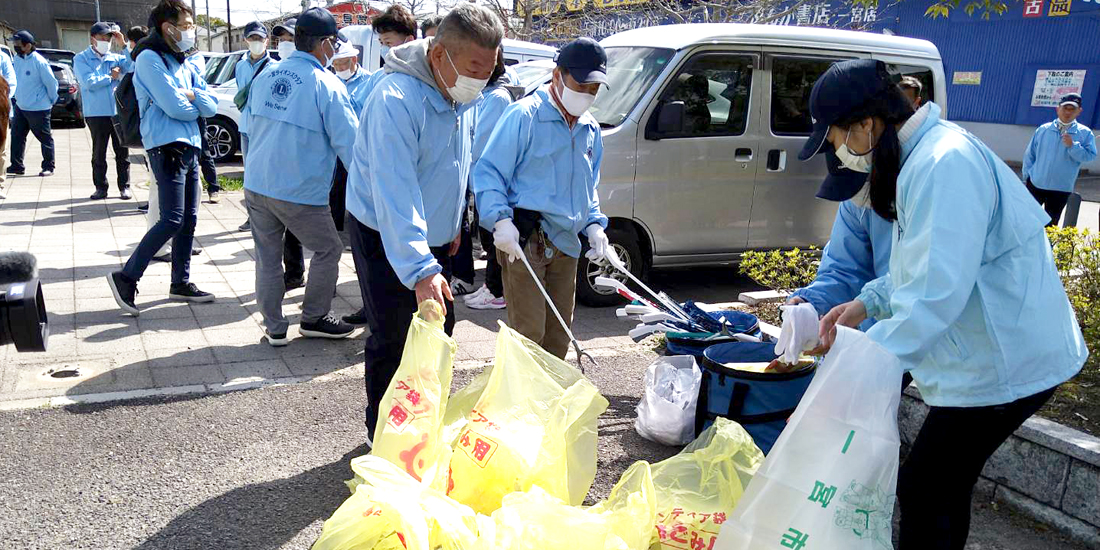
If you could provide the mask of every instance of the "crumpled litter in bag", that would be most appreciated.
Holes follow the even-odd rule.
[[[631,466],[612,490],[607,500],[589,508],[571,506],[536,486],[525,492],[512,493],[504,497],[501,507],[493,512],[491,526],[481,522],[480,548],[486,550],[644,550],[649,547],[656,511],[656,498],[654,494],[650,465],[643,460]]]
[[[500,323],[494,365],[470,384],[472,391],[459,392],[449,407],[460,407],[460,413],[473,401],[462,422],[449,413],[448,429],[455,435],[446,494],[482,513],[489,514],[497,509],[506,494],[528,490],[537,485],[553,496],[573,505],[582,503],[595,477],[597,442],[597,419],[610,405],[578,369],[548,353],[532,341]]]
[[[657,498],[656,530],[653,534],[651,549],[678,550],[700,548],[711,549],[722,525],[730,518],[746,487],[764,460],[764,455],[741,425],[719,416],[714,423],[680,453],[652,466],[653,482]]]
[[[637,407],[636,431],[646,439],[669,446],[682,445],[693,440],[697,407],[701,385],[702,373],[694,357],[689,355],[677,356],[661,357],[648,367],[645,377],[643,395]]]
[[[352,460],[351,466],[357,477],[348,485],[354,485],[352,494],[324,524],[322,535],[313,545],[312,550],[469,550],[476,547],[478,534],[478,521],[475,513],[468,507],[417,481],[399,467],[380,457],[367,455]]]
[[[406,340],[401,362],[380,404],[379,416],[371,454],[385,459],[403,469],[414,478],[430,484],[445,476],[450,453],[449,442],[442,438],[442,423],[448,400],[453,372],[453,362],[457,347],[455,341],[444,332],[442,307],[434,299],[421,302],[418,312],[413,318]]]

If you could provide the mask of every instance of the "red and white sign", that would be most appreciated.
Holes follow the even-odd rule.
[[[1033,107],[1057,107],[1060,100],[1063,96],[1073,93],[1081,94],[1085,80],[1086,70],[1038,70],[1031,105]]]
[[[1032,18],[1041,17],[1043,14],[1044,0],[1024,0],[1024,6],[1023,17],[1028,18]]]

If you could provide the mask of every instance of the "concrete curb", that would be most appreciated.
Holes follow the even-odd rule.
[[[976,490],[1068,535],[1091,547],[1100,548],[1100,439],[1045,419],[1032,417],[994,453],[983,471]],[[914,441],[929,410],[914,386],[904,392],[899,412],[899,425],[902,443],[909,445]]]

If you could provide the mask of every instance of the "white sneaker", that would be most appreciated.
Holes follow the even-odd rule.
[[[452,279],[450,286],[451,286],[452,296],[458,296],[470,294],[474,290],[474,286],[472,282],[467,282],[456,277]]]
[[[504,297],[493,297],[490,293],[487,298],[471,304],[467,304],[471,309],[480,310],[498,310],[505,309],[507,306],[506,301]]]
[[[478,290],[464,297],[464,301],[468,304],[480,300],[488,291],[487,287],[483,284]]]

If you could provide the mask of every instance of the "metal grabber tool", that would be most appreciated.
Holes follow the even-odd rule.
[[[587,358],[594,367],[600,367],[596,361],[587,351],[583,350],[565,321],[561,315],[539,279],[538,278],[528,260],[525,253],[521,253],[519,256],[542,295],[570,340],[573,347],[577,355],[578,366],[582,374],[585,374],[585,368],[582,359]]]

